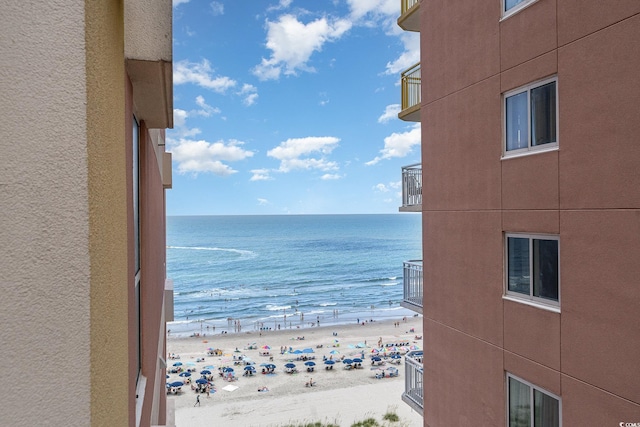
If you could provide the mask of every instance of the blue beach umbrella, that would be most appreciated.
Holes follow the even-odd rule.
[[[378,362],[381,361],[381,358],[376,356],[373,356],[372,359],[372,361]]]
[[[178,375],[182,377],[187,377],[191,376],[191,373],[189,372],[183,372]]]
[[[335,364],[335,361],[331,360],[327,360],[323,362],[327,365],[331,365]]]
[[[315,362],[311,361],[308,361],[304,363],[306,364],[304,365],[309,366],[315,366]]]
[[[287,368],[291,369],[296,367],[296,365],[292,363],[287,363],[286,365],[285,363],[285,368]]]
[[[362,363],[363,361],[362,359],[358,358],[354,358],[353,361],[355,363]]]
[[[269,369],[275,369],[276,367],[276,365],[274,364],[266,364],[265,367]]]
[[[349,364],[347,365],[353,364],[353,361],[350,359],[344,359],[343,362],[345,364]]]
[[[175,366],[182,366],[182,362],[176,362],[172,365]]]
[[[243,369],[246,371],[255,371],[255,367],[251,365],[247,366]]]
[[[393,359],[400,359],[401,357],[401,355],[397,354],[395,354],[390,357]]]
[[[198,384],[208,384],[208,381],[206,379],[202,378],[201,378],[194,381]]]
[[[176,381],[169,384],[172,387],[181,387],[185,384],[181,381]]]
[[[224,367],[223,370],[223,372],[234,372],[234,369],[230,367]]]
[[[211,371],[206,369],[204,370],[203,370],[199,373],[202,375],[210,375],[211,373]]]

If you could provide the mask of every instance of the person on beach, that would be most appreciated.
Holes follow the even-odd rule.
[[[195,405],[194,403],[194,408],[197,404],[197,406],[200,406],[200,398],[198,394],[197,397]]]

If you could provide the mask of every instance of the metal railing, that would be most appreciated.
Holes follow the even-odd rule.
[[[402,167],[402,207],[422,206],[422,172],[421,163],[419,163]]]
[[[400,11],[401,9],[401,15],[402,15],[412,8],[415,4],[419,3],[420,0],[400,0],[401,2],[401,6]]]
[[[419,62],[401,73],[401,110],[405,110],[420,104],[421,100],[421,70]]]
[[[423,373],[423,351],[411,351],[405,355],[405,390],[402,396],[402,400],[404,401],[421,414],[423,414],[424,404]]]
[[[404,307],[422,314],[423,304],[423,264],[422,260],[411,260],[403,262],[403,300],[400,304]]]

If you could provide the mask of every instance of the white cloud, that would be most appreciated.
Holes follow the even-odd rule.
[[[179,142],[171,147],[173,158],[178,167],[178,172],[182,174],[189,173],[197,174],[201,172],[209,172],[216,175],[225,176],[238,172],[223,162],[230,162],[243,160],[254,155],[252,151],[244,150],[241,146],[245,143],[235,140],[225,141],[219,141],[212,143],[202,140],[194,141],[181,138]]]
[[[386,74],[398,74],[414,65],[415,64],[420,61],[420,42],[419,33],[405,32],[400,35],[400,38],[404,46],[404,52],[395,60],[386,64]]]
[[[323,180],[337,180],[343,178],[338,174],[325,174],[320,178]]]
[[[334,137],[306,137],[304,138],[292,138],[282,142],[279,146],[268,151],[266,155],[280,160],[279,172],[288,172],[292,170],[301,169],[305,170],[316,169],[325,171],[338,169],[337,163],[328,160],[324,157],[331,153],[341,139]],[[313,154],[317,157],[306,157]]]
[[[411,153],[413,147],[421,144],[421,130],[420,123],[416,123],[409,132],[398,133],[394,133],[384,139],[384,148],[380,151],[381,155],[366,163],[366,165],[373,165],[384,159],[396,158],[401,158]]]
[[[400,12],[399,5],[397,0],[347,0],[347,2],[351,11],[351,15],[353,19],[362,19],[368,15],[372,17],[393,17],[397,18]]]
[[[188,128],[186,125],[186,120],[190,113],[184,110],[175,108],[173,112],[174,114],[174,128],[169,131],[168,135],[172,135],[167,137],[168,140],[172,137],[183,138],[187,138],[192,137],[201,133],[200,129],[196,128]]]
[[[373,187],[373,189],[379,192],[386,192],[390,191],[385,184],[381,183],[379,183]]]
[[[385,123],[397,118],[398,113],[401,111],[401,105],[399,104],[390,104],[392,105],[387,105],[383,114],[378,118],[378,122],[381,123]]]
[[[274,179],[270,176],[270,170],[268,169],[253,169],[255,170],[251,170],[252,176],[250,180],[251,181],[261,181],[270,180]]]
[[[261,63],[254,68],[253,73],[261,80],[279,79],[281,73],[288,75],[296,75],[297,71],[314,72],[314,68],[306,64],[314,52],[322,50],[323,44],[340,39],[351,27],[351,22],[345,19],[329,20],[324,17],[307,24],[302,23],[293,15],[287,14],[280,17],[276,22],[267,21],[267,36],[266,47],[272,51],[270,58],[262,58]]]
[[[188,83],[192,83],[219,93],[223,93],[228,89],[235,86],[237,82],[225,76],[212,77],[213,71],[208,61],[204,58],[201,63],[193,63],[185,60],[174,63],[173,77],[173,81],[176,85]]]
[[[272,203],[268,200],[263,198],[258,198],[257,201],[258,201],[258,205],[262,206],[269,205]]]
[[[188,0],[173,0],[172,3],[172,5],[174,8],[180,5],[180,4],[187,3],[190,1]]]
[[[278,10],[285,9],[289,7],[292,2],[292,0],[280,0],[278,4],[279,5],[267,7],[267,10],[268,12]]]
[[[238,93],[238,95],[243,96],[243,103],[248,106],[254,105],[258,97],[257,88],[250,84],[244,84],[242,88]]]
[[[210,8],[212,13],[214,16],[223,15],[224,13],[224,5],[220,2],[216,1],[212,1],[210,4]]]
[[[209,117],[213,114],[218,114],[221,112],[218,108],[208,105],[203,97],[199,95],[196,98],[196,104],[202,109],[198,110],[195,110],[194,113],[201,116]]]

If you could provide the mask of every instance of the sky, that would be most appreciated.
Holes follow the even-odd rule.
[[[420,163],[420,124],[401,121],[396,117],[400,107],[400,73],[419,61],[419,34],[402,31],[396,24],[400,6],[397,0],[173,0],[173,74],[174,128],[166,131],[166,150],[173,152],[173,188],[167,191],[167,215],[244,215],[397,213],[401,202],[401,166]]]

